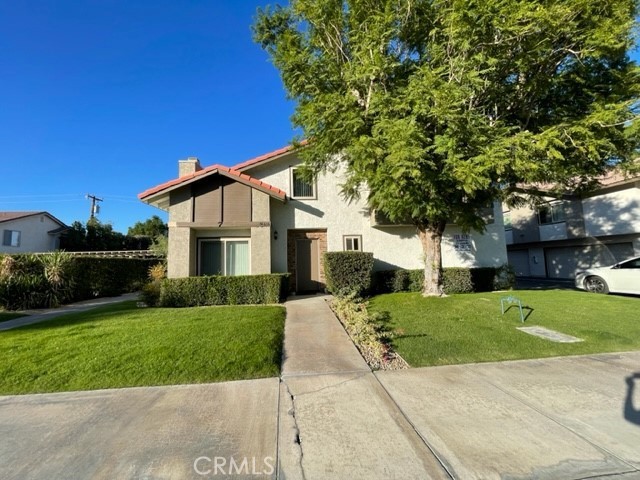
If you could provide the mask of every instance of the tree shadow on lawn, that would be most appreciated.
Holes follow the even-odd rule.
[[[112,317],[130,313],[137,311],[143,312],[147,309],[137,308],[135,299],[94,309],[66,314],[36,323],[7,330],[4,332],[12,332],[32,330],[49,330],[64,327],[106,320]]]

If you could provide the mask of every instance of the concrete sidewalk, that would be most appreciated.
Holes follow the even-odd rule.
[[[63,315],[85,311],[102,306],[130,300],[134,300],[138,298],[138,293],[130,293],[115,297],[107,297],[87,300],[66,305],[57,308],[28,310],[20,313],[24,313],[28,316],[18,318],[0,323],[0,331],[4,331],[53,319]]]
[[[198,385],[141,388],[0,397],[0,479],[101,478],[148,479],[216,478],[347,479],[574,479],[640,479],[640,352],[411,369],[372,374],[321,296],[288,300],[282,378]]]
[[[444,462],[455,479],[501,479],[505,478],[548,479],[625,478],[640,479],[640,352],[621,353],[508,362],[421,368],[392,372],[380,372],[376,375],[419,433]],[[635,392],[627,383],[636,375]]]
[[[137,388],[0,397],[0,479],[7,480],[91,479],[96,480],[133,479],[194,479],[211,478],[258,479],[275,477],[278,394],[278,378],[212,384]]]

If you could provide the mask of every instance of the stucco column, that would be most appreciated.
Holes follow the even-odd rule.
[[[264,193],[254,189],[252,192],[252,221],[261,223],[262,225],[251,228],[251,274],[260,274],[271,273],[271,234],[270,211],[270,196]]]
[[[190,227],[183,227],[169,226],[168,253],[168,268],[167,277],[173,278],[187,277],[191,275],[195,275],[195,238]]]
[[[251,274],[262,274],[271,273],[271,226],[267,226],[263,227],[251,227]]]

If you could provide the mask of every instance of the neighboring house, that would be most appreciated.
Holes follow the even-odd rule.
[[[62,222],[46,211],[21,211],[19,212],[0,212],[0,232],[1,236],[0,253],[6,253],[13,254],[17,253],[44,252],[55,250],[59,247],[60,234],[69,228]]]
[[[548,203],[537,209],[526,207],[504,211],[504,221],[509,262],[518,276],[544,277],[562,279],[574,278],[576,272],[590,267],[610,265],[640,254],[640,177],[628,178],[616,173],[612,173],[600,179],[600,187],[581,197],[568,195],[562,200],[549,199]]]
[[[179,177],[141,193],[138,197],[144,202],[169,212],[168,277],[179,277],[210,274],[234,275],[286,272],[291,273],[291,288],[297,291],[316,291],[324,287],[324,273],[321,258],[325,251],[359,250],[373,252],[376,270],[403,268],[412,269],[423,268],[423,252],[414,226],[391,224],[367,207],[365,200],[348,203],[340,196],[341,172],[322,174],[312,184],[302,179],[297,169],[300,162],[292,148],[288,147],[231,167],[215,165],[202,169],[197,158],[179,161]],[[487,233],[464,233],[454,225],[447,225],[442,245],[444,266],[500,266],[507,262],[501,207],[497,204],[488,210]]]

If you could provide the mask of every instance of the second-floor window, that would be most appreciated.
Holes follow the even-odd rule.
[[[291,168],[291,186],[292,198],[297,199],[316,199],[315,182],[310,182],[302,176],[300,169],[296,168]]]
[[[565,212],[563,203],[558,202],[556,203],[551,203],[541,207],[538,210],[538,220],[540,225],[544,225],[561,222],[566,220]]]
[[[3,230],[3,246],[20,247],[20,240],[21,232],[12,230]]]
[[[504,212],[503,213],[503,221],[505,230],[511,230],[512,228],[511,217],[511,213],[510,211],[506,211]]]

